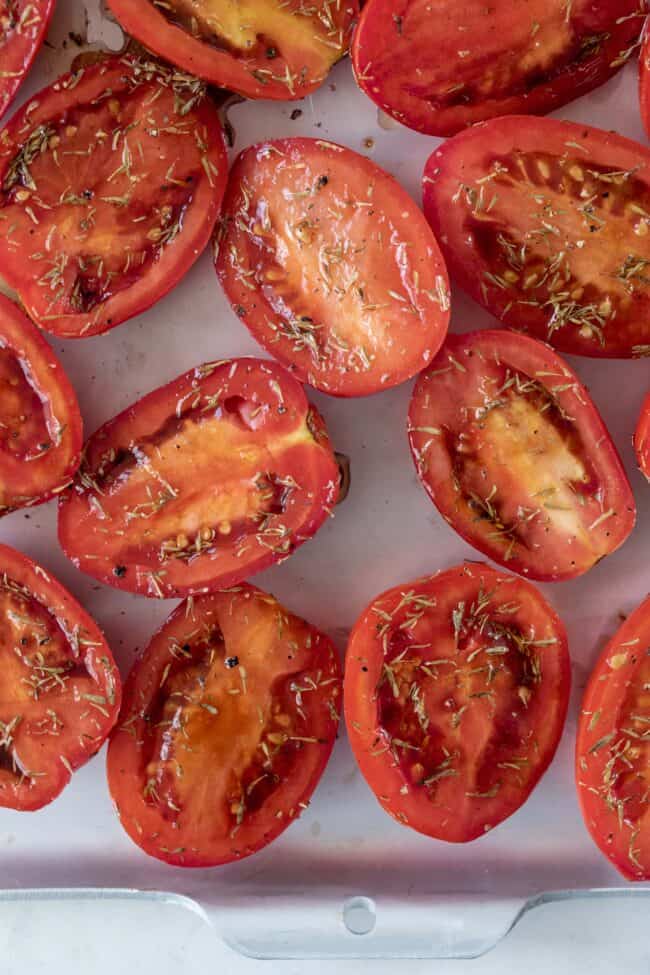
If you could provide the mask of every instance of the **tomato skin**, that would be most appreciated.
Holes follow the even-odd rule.
[[[313,626],[290,613],[268,594],[247,584],[181,603],[158,631],[134,666],[126,682],[121,719],[111,738],[107,760],[108,783],[121,823],[129,835],[147,854],[181,867],[204,867],[221,865],[251,855],[281,834],[306,806],[328,762],[336,738],[341,694],[341,666],[333,643]],[[180,688],[183,667],[195,669],[196,679],[183,684],[187,706],[175,705],[174,721],[182,723],[189,746],[178,745],[171,733],[161,749],[161,737],[152,721],[178,692],[166,688]],[[219,634],[209,650],[210,664],[196,651],[204,633],[216,627]],[[244,795],[241,821],[230,803]],[[269,790],[266,773],[272,768],[278,780]],[[237,693],[238,708],[229,704]],[[255,791],[266,786],[268,791],[261,796]]]
[[[227,179],[227,157],[218,113],[198,82],[160,65],[126,56],[106,59],[60,78],[17,111],[0,134],[0,257],[5,281],[18,293],[30,317],[42,328],[62,337],[77,338],[100,334],[149,308],[179,282],[209,242]],[[138,150],[127,142],[138,131]],[[76,162],[60,164],[63,152]]]
[[[399,822],[433,838],[459,843],[476,839],[515,812],[530,794],[554,756],[565,723],[570,687],[570,667],[565,630],[559,618],[532,584],[478,563],[469,563],[390,589],[372,601],[352,628],[346,655],[344,713],[350,742],[359,767],[382,807]],[[518,643],[509,642],[508,630],[515,632]],[[397,664],[407,670],[403,681]],[[400,738],[389,729],[397,725]],[[477,676],[488,670],[487,679]]]
[[[450,136],[481,120],[513,114],[543,115],[596,88],[617,72],[632,54],[643,22],[638,0],[608,0],[595,4],[589,0],[574,2],[568,16],[564,0],[530,0],[525,4],[514,4],[509,0],[498,0],[488,6],[481,0],[460,4],[453,0],[370,0],[364,7],[354,38],[351,54],[357,84],[381,109],[410,128],[433,136]],[[522,72],[520,64],[523,59],[528,67]]]
[[[42,503],[57,495],[69,484],[79,465],[83,438],[82,421],[75,392],[61,365],[40,333],[15,304],[0,294],[0,362],[3,394],[0,398],[0,419],[3,435],[0,439],[0,515],[19,508]],[[31,422],[38,425],[38,429],[47,439],[43,442],[33,444],[34,430],[31,449],[16,455],[9,448],[13,442],[9,430],[19,439],[22,429]],[[42,422],[38,423],[37,410],[41,410]]]
[[[514,116],[481,123],[447,141],[428,158],[423,179],[423,207],[446,259],[452,278],[475,300],[508,326],[549,342],[560,351],[594,357],[627,358],[644,356],[650,344],[650,289],[639,269],[650,259],[650,221],[637,211],[650,201],[650,151],[631,140],[589,126],[543,118]]]
[[[619,455],[596,408],[577,376],[549,346],[515,332],[485,330],[448,338],[432,365],[420,375],[413,392],[409,414],[409,440],[416,469],[425,489],[443,517],[469,544],[512,571],[543,581],[557,581],[579,576],[623,544],[635,525],[636,503]]]
[[[17,7],[17,23],[26,22],[27,26],[19,30],[13,27],[4,35],[2,22],[3,16],[8,16],[7,0],[0,0],[0,61],[3,73],[0,79],[0,118],[8,108],[27,74],[45,38],[54,9],[55,0],[19,0]]]
[[[235,584],[287,557],[323,524],[338,496],[338,469],[322,418],[308,402],[301,386],[281,367],[270,361],[244,358],[204,364],[153,391],[98,429],[84,447],[84,460],[73,486],[61,497],[59,509],[59,542],[76,567],[110,586],[156,598],[191,595]]]
[[[585,824],[597,846],[623,876],[630,880],[650,880],[650,831],[648,824],[646,718],[650,641],[650,596],[629,615],[602,651],[592,672],[585,690],[580,713],[576,746],[576,776],[578,795]]]
[[[634,444],[638,465],[640,469],[650,482],[650,392],[644,400],[635,433]]]
[[[293,371],[298,379],[328,394],[345,397],[368,395],[398,384],[416,374],[435,354],[446,334],[449,317],[449,284],[445,265],[434,237],[419,209],[396,181],[368,159],[344,147],[324,140],[298,138],[259,143],[242,152],[232,169],[215,240],[215,268],[235,312],[261,346]]]
[[[641,116],[646,132],[650,137],[650,40],[647,29],[644,34],[639,57],[639,92]]]
[[[121,698],[120,676],[104,637],[95,622],[57,580],[25,555],[5,545],[0,545],[0,596],[3,624],[10,639],[3,646],[3,681],[0,690],[0,719],[3,729],[3,763],[0,769],[0,806],[25,811],[39,810],[58,796],[70,780],[72,773],[87,762],[100,748],[117,719]],[[44,632],[49,638],[47,645],[42,641]],[[23,773],[12,771],[12,765]]]

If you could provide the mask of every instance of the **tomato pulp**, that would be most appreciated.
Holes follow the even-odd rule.
[[[46,32],[53,13],[55,0],[0,0],[0,117],[4,114],[15,96],[45,38]]]

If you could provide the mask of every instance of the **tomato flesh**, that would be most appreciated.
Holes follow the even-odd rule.
[[[496,561],[531,578],[553,581],[581,575],[623,543],[634,527],[636,510],[633,494],[617,451],[585,388],[565,362],[546,345],[514,332],[487,330],[448,338],[436,359],[416,382],[409,413],[409,437],[420,480],[445,519],[471,544]]]
[[[468,564],[391,589],[373,601],[354,625],[347,650],[345,672],[345,718],[353,750],[362,772],[383,808],[396,820],[426,835],[451,842],[467,842],[484,834],[519,808],[548,766],[556,750],[566,716],[570,682],[570,668],[565,631],[559,618],[530,583],[499,573],[485,565]]]
[[[637,426],[635,436],[634,443],[638,464],[640,469],[650,482],[650,392],[646,397],[642,407]]]
[[[0,118],[7,110],[26,75],[45,37],[54,8],[54,0],[0,0],[0,103]]]
[[[108,755],[109,787],[125,830],[148,854],[181,866],[213,866],[245,857],[275,839],[307,805],[327,763],[336,736],[341,696],[340,662],[331,641],[311,625],[290,613],[269,595],[247,584],[232,589],[198,597],[180,605],[156,634],[128,678],[120,722],[111,740]]]
[[[632,357],[650,354],[650,154],[649,150],[617,135],[574,123],[522,116],[492,120],[454,137],[433,153],[426,166],[424,178],[424,209],[444,252],[452,276],[469,294],[504,323],[548,341],[562,351],[591,356]]]
[[[445,267],[435,240],[422,214],[393,178],[365,158],[336,144],[310,139],[287,139],[256,145],[242,152],[231,173],[216,243],[216,272],[236,313],[265,348],[293,370],[299,379],[325,392],[343,396],[365,395],[400,383],[424,367],[435,354],[446,334],[449,314],[449,286]]]

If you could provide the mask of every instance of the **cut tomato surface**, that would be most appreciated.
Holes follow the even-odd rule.
[[[650,354],[650,164],[650,150],[612,133],[574,123],[534,117],[513,116],[482,123],[444,143],[429,159],[424,173],[424,209],[445,254],[452,277],[476,300],[507,325],[546,340],[562,351],[591,356],[630,357]]]
[[[427,365],[445,338],[449,315],[449,287],[445,265],[434,237],[419,208],[392,177],[365,158],[340,145],[313,139],[286,139],[254,145],[243,152],[232,169],[216,241],[216,271],[233,308],[259,342],[304,381],[325,392],[343,396],[365,395],[401,383]]]
[[[284,100],[300,99],[313,91],[324,81],[332,66],[347,52],[351,34],[359,9],[358,0],[343,0],[337,4],[329,0],[315,0],[307,6],[300,0],[240,0],[236,3],[212,0],[109,0],[109,6],[124,29],[148,48],[187,71],[214,84],[252,98]]]
[[[27,73],[44,39],[54,10],[55,0],[0,0],[0,118],[10,105]]]
[[[121,688],[119,674],[103,635],[95,623],[58,581],[21,553],[0,544],[0,656],[2,660],[2,680],[0,684],[0,805],[24,811],[36,810],[51,802],[66,786],[74,772],[98,751],[116,721],[119,710]]]
[[[650,784],[648,754],[648,727],[650,720],[650,598],[647,598],[626,620],[603,650],[585,690],[579,721],[576,751],[576,771],[578,794],[586,826],[600,849],[623,875],[630,880],[650,880]]]
[[[639,58],[639,84],[640,104],[642,120],[646,131],[650,137],[650,35],[645,30]]]
[[[639,418],[634,439],[634,444],[639,467],[642,472],[650,481],[650,392],[644,401]]]
[[[418,378],[409,411],[409,439],[416,467],[423,485],[446,521],[473,546],[508,568],[535,579],[554,581],[579,576],[623,543],[634,527],[636,511],[633,493],[615,447],[596,408],[577,376],[549,346],[515,332],[486,330],[448,338],[436,359]]]
[[[483,0],[370,0],[364,7],[351,50],[356,79],[362,90],[386,112],[410,128],[433,135],[449,136],[476,122],[496,116],[521,113],[544,114],[601,85],[635,53],[646,10],[641,0],[563,0],[527,0],[523,3],[500,0],[488,4]]]
[[[132,839],[150,855],[182,867],[215,866],[248,856],[275,839],[305,808],[325,768],[336,737],[341,699],[341,667],[332,642],[313,626],[289,612],[271,596],[248,584],[182,602],[154,637],[127,679],[123,709],[108,751],[108,784],[123,826]]]
[[[154,391],[100,428],[86,444],[83,463],[73,486],[60,498],[59,537],[63,549],[79,569],[112,586],[153,597],[184,595],[232,585],[286,557],[320,527],[338,498],[338,469],[322,419],[307,400],[301,386],[279,365],[252,358],[204,364]]]
[[[345,717],[351,745],[362,772],[383,808],[397,821],[427,835],[454,843],[476,839],[518,810],[551,762],[563,729],[570,690],[570,665],[565,632],[561,621],[532,584],[476,563],[467,564],[392,589],[375,599],[362,614],[352,630],[345,663]]]
[[[69,484],[79,465],[82,445],[82,421],[75,393],[60,364],[39,332],[16,305],[0,294],[0,515],[15,509],[43,502],[57,494]]]
[[[227,179],[227,163],[222,130],[215,107],[206,97],[202,84],[160,65],[127,57],[109,59],[67,75],[34,97],[0,132],[0,261],[3,277],[19,294],[31,318],[44,329],[65,337],[84,337],[104,332],[152,305],[178,283],[209,241]]]

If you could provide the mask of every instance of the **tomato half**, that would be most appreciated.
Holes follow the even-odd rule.
[[[177,284],[208,243],[226,184],[227,164],[223,136],[216,109],[206,97],[201,83],[163,66],[126,57],[109,59],[61,78],[16,113],[0,135],[0,261],[3,277],[19,294],[30,316],[43,328],[58,335],[74,338],[99,334],[148,308]]]
[[[624,876],[632,880],[650,880],[650,785],[648,756],[650,712],[650,597],[628,617],[604,649],[590,677],[584,696],[579,721],[576,751],[576,773],[578,794],[586,826],[600,849]]]
[[[150,855],[182,867],[216,866],[248,856],[274,840],[305,809],[330,757],[337,731],[341,693],[341,667],[333,643],[313,626],[289,612],[271,596],[251,586],[245,585],[183,602],[167,620],[136,663],[126,683],[123,709],[108,749],[108,783],[122,825],[131,838]]]
[[[465,540],[498,563],[534,579],[553,581],[579,576],[620,546],[633,530],[636,512],[634,497],[616,449],[590,396],[570,367],[547,345],[511,331],[485,331],[449,336],[437,358],[418,379],[409,408],[409,440],[421,482],[445,519]]]
[[[432,135],[449,136],[472,124],[491,117],[521,113],[544,114],[601,85],[635,53],[645,13],[639,0],[528,0],[522,3],[511,0],[465,0],[368,0],[355,33],[351,56],[359,87],[387,113],[409,127]]]
[[[187,71],[214,84],[253,98],[288,100],[303,98],[323,82],[332,66],[347,52],[351,33],[359,9],[358,0],[344,0],[335,4],[328,0],[314,0],[307,6],[300,0],[240,0],[236,2],[218,3],[212,0],[109,0],[109,6],[124,29],[148,48]]]
[[[650,482],[650,392],[644,401],[639,418],[634,439],[634,444],[639,467]]]
[[[624,358],[650,354],[650,172],[650,150],[612,133],[569,122],[515,115],[482,123],[445,142],[428,160],[424,176],[424,211],[436,234],[453,277],[476,300],[504,323],[547,340],[562,351],[584,355]]]
[[[466,842],[478,838],[516,811],[528,797],[553,758],[565,722],[570,686],[570,665],[565,632],[561,621],[532,584],[476,563],[467,564],[391,589],[371,602],[352,629],[345,664],[345,717],[351,745],[362,772],[383,808],[397,821],[429,836],[452,842]]]
[[[82,445],[82,422],[76,395],[62,367],[37,329],[13,303],[0,294],[0,515],[16,509],[45,501],[62,491],[70,482],[79,465]]]
[[[98,626],[58,581],[20,552],[0,544],[0,652],[2,671],[0,686],[0,806],[26,811],[40,809],[59,795],[75,771],[99,750],[118,717],[121,692],[120,678],[108,646]]]
[[[149,394],[103,426],[87,442],[80,471],[72,487],[60,498],[58,539],[67,555],[79,569],[114,587],[154,597],[185,595],[237,584],[250,575],[286,558],[321,526],[338,496],[339,472],[322,418],[308,402],[301,386],[277,364],[255,359],[238,359],[201,365]]]
[[[45,37],[54,9],[54,0],[0,0],[0,118],[8,108],[27,73]]]
[[[253,145],[241,154],[232,169],[216,241],[216,271],[233,308],[259,342],[304,381],[325,392],[343,396],[363,396],[400,383],[422,369],[434,356],[446,334],[449,315],[449,285],[445,266],[434,237],[422,213],[395,180],[369,160],[342,146],[314,139],[287,139]]]

